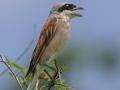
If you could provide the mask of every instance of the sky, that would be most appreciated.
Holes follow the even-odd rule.
[[[40,31],[46,20],[48,16],[49,12],[51,8],[55,3],[62,2],[70,2],[75,4],[84,8],[84,10],[78,12],[84,16],[81,18],[76,18],[71,21],[71,27],[69,40],[67,46],[67,47],[71,47],[71,43],[74,47],[74,43],[79,48],[84,50],[84,52],[81,51],[82,58],[79,54],[77,58],[76,57],[76,62],[72,63],[75,64],[75,65],[72,72],[69,72],[68,77],[67,79],[69,84],[73,85],[73,87],[77,90],[119,90],[120,88],[119,84],[120,82],[120,77],[119,79],[120,73],[119,68],[120,62],[119,58],[120,59],[119,55],[120,51],[120,34],[119,36],[120,30],[120,11],[119,13],[120,4],[119,6],[120,1],[118,0],[48,0],[15,0],[0,0],[0,54],[4,55],[11,59],[11,60],[15,60],[24,50],[28,45],[35,35],[35,37],[31,49],[23,58],[28,60],[29,62],[28,57],[30,58],[32,51]],[[104,72],[104,68],[98,65],[94,60],[98,59],[99,55],[102,53],[106,52],[106,51],[111,53],[111,52],[115,54],[116,58],[114,59],[116,60],[115,65],[113,71],[110,70],[106,75]],[[4,76],[4,78],[0,78],[0,88],[4,83],[1,83],[3,80],[7,81],[9,77]],[[80,58],[83,63],[84,66],[77,64]],[[0,73],[5,67],[6,66],[0,64],[0,69],[1,67]],[[26,60],[21,59],[24,60],[21,63],[26,65]],[[10,90],[6,87],[3,87],[4,88],[0,90]],[[93,63],[88,63],[86,65],[87,60]],[[112,76],[106,76],[110,74]],[[72,79],[71,78],[71,77],[76,77]],[[92,67],[92,64],[95,63]]]

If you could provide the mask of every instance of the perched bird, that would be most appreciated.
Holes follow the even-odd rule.
[[[79,7],[71,3],[67,3],[65,2],[63,3],[59,3],[53,6],[53,8],[51,10],[47,20],[43,27],[39,38],[36,46],[34,50],[30,64],[28,71],[26,75],[26,77],[31,73],[33,78],[32,79],[32,80],[29,85],[28,90],[32,90],[34,87],[38,77],[39,77],[40,73],[42,72],[46,65],[46,64],[49,65],[49,64],[54,58],[54,57],[64,45],[64,44],[66,41],[68,37],[69,32],[70,20],[74,17],[78,16],[79,17],[83,16],[75,12],[75,10],[84,9],[81,7]]]

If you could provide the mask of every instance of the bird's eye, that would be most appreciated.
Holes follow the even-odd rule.
[[[70,9],[70,5],[68,4],[67,4],[63,7],[66,9]]]
[[[71,4],[66,4],[65,6],[67,10],[70,10],[76,7],[75,5]]]
[[[58,11],[61,12],[65,10],[71,10],[76,7],[75,5],[71,4],[67,4],[63,5],[61,8],[60,7]]]

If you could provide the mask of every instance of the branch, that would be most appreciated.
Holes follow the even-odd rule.
[[[21,83],[19,79],[18,78],[11,69],[9,65],[3,60],[8,58],[5,57],[3,58],[4,57],[0,55],[1,61],[0,62],[3,62],[4,64],[12,74],[19,85],[21,89],[22,90],[23,90],[22,84]]]
[[[39,90],[39,80],[38,78],[35,86],[35,90]]]

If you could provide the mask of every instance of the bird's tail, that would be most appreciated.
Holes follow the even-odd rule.
[[[37,82],[37,80],[44,69],[45,68],[39,65],[37,65],[36,70],[31,82],[29,84],[27,90],[34,90],[35,86]]]

